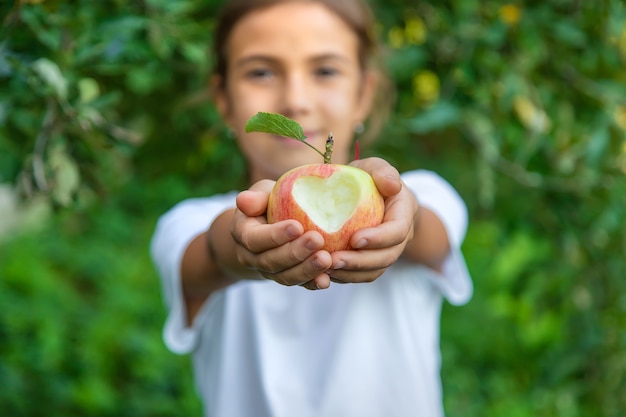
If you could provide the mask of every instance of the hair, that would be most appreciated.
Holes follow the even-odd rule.
[[[381,64],[381,47],[376,35],[374,14],[365,0],[226,0],[217,21],[217,25],[214,33],[213,48],[215,63],[212,74],[219,76],[220,84],[216,87],[225,88],[228,69],[228,43],[232,30],[240,20],[251,12],[275,5],[292,1],[304,1],[320,3],[340,17],[352,30],[357,36],[359,42],[358,59],[362,71],[375,70],[378,75],[378,82],[379,86],[373,109],[375,109],[367,121],[367,128],[359,139],[367,143],[377,136],[385,122],[389,113],[393,97],[393,91]]]

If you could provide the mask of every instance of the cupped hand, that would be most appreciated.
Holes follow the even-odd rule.
[[[267,207],[269,194],[275,182],[268,180],[256,182],[249,190],[241,192],[236,199],[237,208],[235,212],[231,229],[231,233],[236,243],[236,252],[239,263],[243,266],[256,271],[266,278],[287,286],[300,285],[310,289],[325,289],[330,285],[330,279],[326,272],[331,265],[332,259],[329,253],[321,250],[324,244],[323,237],[318,232],[312,231],[305,232],[302,225],[297,220],[287,220],[268,225],[265,214]]]
[[[383,222],[378,226],[361,230],[354,233],[351,239],[351,245],[354,250],[336,252],[332,254],[332,266],[328,272],[334,281],[341,282],[370,282],[375,280],[401,256],[408,241],[412,238],[414,230],[414,220],[419,207],[416,199],[412,192],[404,186],[397,170],[386,161],[380,158],[369,158],[355,161],[350,164],[369,172],[385,201],[385,211]]]

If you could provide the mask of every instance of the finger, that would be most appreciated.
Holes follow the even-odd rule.
[[[336,252],[332,254],[333,261],[331,267],[327,272],[333,282],[342,283],[363,283],[372,282],[381,276],[386,270],[390,266],[397,260],[401,253],[400,248],[390,248],[386,250],[360,251],[346,251]]]
[[[294,220],[287,220],[273,224],[267,224],[258,218],[246,218],[240,221],[234,222],[231,233],[235,241],[249,252],[256,254],[264,252],[284,245],[301,236],[304,232],[302,225],[298,222]]]
[[[247,190],[240,192],[236,198],[236,204],[238,209],[243,213],[250,217],[254,217],[263,215],[267,208],[269,194],[273,186],[274,182],[269,180],[263,180],[256,183]]]
[[[274,274],[297,266],[317,252],[321,250],[324,244],[323,237],[317,232],[310,231],[299,238],[285,244],[260,253],[245,252],[241,254],[241,259],[244,264],[252,265],[256,270]],[[327,268],[330,265],[323,265],[319,269]]]
[[[357,283],[369,283],[374,281],[379,278],[387,270],[384,268],[382,269],[373,270],[367,271],[358,271],[338,270],[340,271],[329,270],[330,278],[332,282],[340,284]]]
[[[331,281],[330,276],[326,273],[322,273],[315,278],[315,285],[317,289],[326,289],[330,287]]]
[[[351,238],[351,247],[355,249],[376,249],[389,247],[401,244],[412,237],[414,230],[414,220],[418,207],[417,203],[413,195],[409,191],[404,191],[398,195],[387,199],[385,203],[386,204],[385,215],[382,223],[376,227],[364,229],[355,232]]]
[[[355,161],[349,164],[366,171],[371,175],[379,191],[383,196],[388,197],[393,196],[399,193],[403,187],[398,170],[382,158],[373,157]]]
[[[331,279],[325,272],[319,275],[314,279],[300,285],[303,287],[310,290],[319,290],[326,289],[330,287]]]
[[[311,280],[309,281],[299,285],[309,290],[318,290],[314,280]]]
[[[357,250],[364,250],[383,249],[399,245],[408,240],[412,233],[411,225],[407,225],[406,220],[389,220],[373,228],[358,230],[351,238],[351,246]]]
[[[329,253],[325,251],[318,251],[304,261],[289,269],[276,273],[260,272],[265,277],[275,281],[280,284],[289,286],[306,284],[306,287],[310,289],[317,288],[321,289],[326,288],[330,285],[330,278],[324,273],[332,265],[332,259]]]
[[[402,245],[398,245],[393,247],[375,250],[349,251],[339,251],[331,254],[332,260],[332,264],[329,271],[330,275],[336,278],[341,278],[341,276],[345,276],[344,272],[357,271],[372,271],[383,270],[395,263],[402,253]]]

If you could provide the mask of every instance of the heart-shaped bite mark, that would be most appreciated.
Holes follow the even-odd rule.
[[[330,233],[338,231],[351,216],[360,200],[360,188],[357,182],[351,175],[340,172],[336,172],[327,178],[312,176],[307,176],[297,179],[293,185],[292,194],[296,202],[315,224],[326,232]]]

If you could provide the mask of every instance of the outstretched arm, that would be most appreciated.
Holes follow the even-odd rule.
[[[224,212],[216,218],[209,229],[194,238],[188,246],[182,258],[181,271],[181,281],[183,296],[185,302],[188,326],[191,323],[210,294],[237,281],[234,276],[224,273],[217,264],[216,257],[211,248],[214,245],[210,242],[219,238],[222,248],[231,246],[228,237],[230,224],[234,215],[235,209],[231,209]]]

